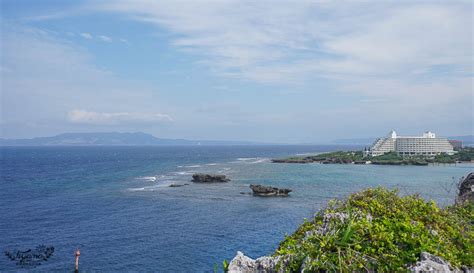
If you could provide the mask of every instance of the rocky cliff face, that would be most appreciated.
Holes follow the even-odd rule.
[[[459,202],[464,202],[468,201],[469,202],[474,203],[474,172],[470,172],[466,177],[460,184],[459,187],[458,199],[456,200]]]
[[[237,254],[230,263],[228,269],[228,273],[286,273],[287,267],[281,256],[271,257],[265,256],[255,259],[245,256],[242,252],[238,251]],[[415,273],[441,272],[446,273],[473,273],[474,270],[463,266],[461,269],[453,268],[450,264],[440,257],[423,251],[420,255],[420,260],[414,265],[408,268],[406,272]],[[283,263],[278,264],[281,260]]]
[[[280,258],[268,257],[267,256],[261,257],[255,260],[245,256],[242,252],[238,251],[237,254],[230,263],[228,269],[228,273],[264,273],[262,272],[269,273],[284,273],[284,269],[277,271],[276,267],[278,262]]]
[[[447,272],[445,273],[454,272],[465,272],[465,270],[461,270],[453,268],[450,264],[440,257],[431,254],[423,251],[420,255],[420,261],[413,266],[409,268],[409,272],[415,273],[434,272]],[[471,271],[466,271],[467,273]]]

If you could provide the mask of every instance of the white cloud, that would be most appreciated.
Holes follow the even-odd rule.
[[[120,1],[106,4],[101,8],[130,14],[136,19],[165,27],[178,34],[180,38],[174,39],[173,44],[181,49],[201,55],[206,62],[212,69],[221,74],[244,76],[244,72],[255,67],[286,58],[288,49],[297,49],[305,47],[301,44],[306,40],[296,24],[300,19],[292,20],[292,16],[299,17],[305,13],[304,5],[276,4],[269,7],[264,5],[225,1],[182,2],[166,1],[159,2],[147,1]]]
[[[105,42],[111,43],[112,41],[113,40],[109,37],[104,35],[100,35],[99,37],[98,35],[98,38]]]
[[[353,32],[328,39],[323,44],[323,48],[340,59],[323,62],[329,72],[338,73],[347,73],[363,75],[368,74],[375,75],[401,73],[407,75],[421,71],[429,71],[433,66],[448,65],[469,69],[472,56],[472,13],[456,6],[420,5],[398,8],[388,13],[386,17],[379,18],[369,26]]]
[[[123,0],[104,4],[98,8],[130,14],[134,19],[164,27],[179,35],[172,43],[186,52],[202,55],[203,62],[220,75],[267,83],[293,82],[321,77],[325,78],[343,74],[366,76],[380,75],[408,75],[413,71],[430,71],[440,65],[456,66],[455,72],[469,70],[472,53],[472,22],[471,5],[460,3],[441,5],[436,4],[388,3],[344,3],[299,1],[277,1],[273,3],[246,1],[202,1],[193,3],[188,1],[142,1]]]
[[[91,39],[94,37],[89,33],[80,33],[80,36],[86,39]]]
[[[123,124],[144,123],[151,124],[155,123],[168,122],[173,120],[169,115],[158,113],[137,113],[121,112],[113,113],[97,112],[81,110],[73,110],[68,112],[68,118],[70,122],[77,123],[97,124],[102,125],[112,125]]]

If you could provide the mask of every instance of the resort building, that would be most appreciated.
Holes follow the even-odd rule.
[[[371,148],[365,151],[365,155],[375,156],[379,156],[391,151],[397,152],[401,156],[416,156],[414,155],[432,156],[443,153],[446,153],[451,155],[455,153],[452,144],[445,138],[437,138],[435,134],[431,132],[426,132],[421,136],[398,136],[395,131],[391,131],[387,137],[377,139],[374,143]]]

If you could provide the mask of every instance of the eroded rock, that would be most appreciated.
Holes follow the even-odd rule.
[[[193,177],[192,182],[203,183],[227,182],[231,180],[224,175],[216,174],[211,174],[195,173],[197,174],[193,174],[192,179]]]
[[[245,256],[242,252],[238,251],[236,256],[232,260],[229,264],[228,271],[230,273],[277,273],[284,272],[284,268],[277,271],[277,264],[279,261],[280,257],[272,257],[264,256],[259,258],[255,260],[249,257]]]
[[[438,272],[443,272],[447,273],[452,272],[462,272],[457,269],[453,269],[450,264],[450,263],[446,261],[440,257],[426,252],[422,252],[420,255],[420,261],[416,263],[416,265],[409,268],[412,273]]]
[[[278,188],[269,186],[259,185],[249,185],[252,190],[254,195],[259,196],[288,196],[289,192],[293,191],[291,189],[283,188]]]
[[[472,203],[474,203],[474,172],[470,172],[464,180],[459,184],[458,202],[463,202],[468,201]]]

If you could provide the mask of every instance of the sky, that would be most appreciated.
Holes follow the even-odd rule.
[[[145,132],[158,137],[212,140],[243,140],[282,143],[327,143],[334,139],[358,138],[383,136],[393,128],[401,135],[418,135],[427,130],[446,136],[474,134],[473,49],[473,19],[474,7],[472,1],[254,1],[128,0],[105,1],[0,0],[1,6],[0,74],[1,88],[0,138],[26,138],[55,135],[66,132]]]

